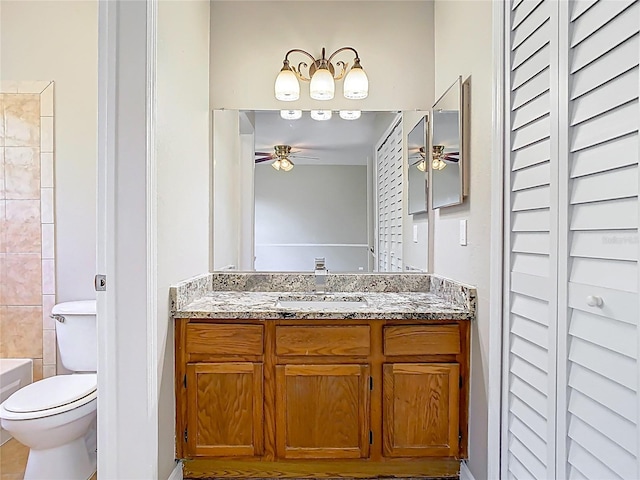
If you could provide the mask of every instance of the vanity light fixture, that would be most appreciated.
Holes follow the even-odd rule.
[[[352,111],[348,110],[340,110],[339,113],[340,118],[344,119],[345,120],[354,120],[359,119],[361,115],[361,111],[357,110]]]
[[[311,118],[315,120],[322,121],[328,120],[332,118],[332,111],[330,110],[311,110],[310,114]]]
[[[442,159],[444,152],[445,145],[434,145],[432,148],[432,169],[440,171],[446,167],[446,163]]]
[[[302,116],[302,110],[281,110],[280,113],[281,118],[287,120],[296,120],[301,118]]]
[[[343,89],[343,96],[348,99],[365,99],[368,95],[368,78],[361,65],[357,51],[351,47],[342,47],[335,51],[327,59],[325,55],[325,48],[322,48],[322,55],[320,59],[316,59],[306,51],[299,49],[293,49],[287,52],[283,62],[283,66],[276,79],[275,86],[275,98],[282,101],[294,101],[299,99],[300,93],[300,87],[298,79],[310,82],[310,98],[317,100],[333,100],[335,89],[335,81],[344,78]],[[353,66],[349,69],[348,63],[337,61],[334,68],[332,61],[337,54],[347,50],[352,51],[355,55]],[[297,67],[291,66],[288,58],[291,53],[300,53],[310,58],[312,63],[300,62]],[[339,67],[337,73],[335,67]]]

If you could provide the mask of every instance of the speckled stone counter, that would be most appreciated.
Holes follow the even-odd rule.
[[[474,287],[434,275],[418,273],[398,274],[327,274],[326,279],[326,295],[313,293],[315,282],[314,273],[253,273],[221,272],[194,277],[171,288],[171,307],[174,318],[249,319],[395,319],[438,320],[442,319],[463,320],[476,318],[476,291]],[[338,300],[318,309],[313,307],[293,308],[276,306],[279,300]],[[364,302],[364,306],[357,306],[348,309],[341,305],[340,299]]]

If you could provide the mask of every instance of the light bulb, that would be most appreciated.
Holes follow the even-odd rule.
[[[302,116],[302,111],[300,110],[281,110],[280,113],[281,118],[285,119],[286,120],[296,120],[301,118]]]
[[[280,170],[281,166],[281,162],[280,159],[276,159],[271,165],[275,170]]]
[[[313,75],[310,82],[310,98],[317,100],[330,100],[334,98],[335,84],[333,76],[327,68],[318,68]]]
[[[367,97],[369,85],[368,78],[366,74],[360,65],[359,60],[356,61],[351,69],[347,74],[344,80],[343,91],[344,97],[350,99],[363,99]]]
[[[278,75],[275,82],[275,98],[282,101],[294,101],[299,99],[300,93],[300,88],[298,80],[294,72],[286,65],[285,65]]]
[[[331,119],[332,115],[332,111],[330,110],[311,110],[310,114],[311,118],[315,120],[322,121]]]
[[[345,120],[354,120],[359,119],[361,115],[361,111],[357,110],[358,111],[340,110],[339,112],[340,118],[344,119]]]

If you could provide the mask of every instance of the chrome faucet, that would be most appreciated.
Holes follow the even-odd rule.
[[[315,257],[315,293],[320,294],[325,294],[326,278],[327,271],[324,257]]]

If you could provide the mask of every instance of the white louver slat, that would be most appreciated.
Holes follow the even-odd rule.
[[[566,231],[561,249],[568,255],[560,269],[566,273],[564,293],[561,288],[558,315],[559,371],[567,372],[558,378],[558,410],[560,417],[558,439],[567,451],[559,450],[559,474],[572,478],[574,472],[580,472],[580,478],[639,479],[638,458],[638,216],[638,85],[640,3],[628,0],[599,0],[584,10],[579,3],[569,5],[567,32],[569,50],[567,60],[568,73],[566,99],[560,98],[560,105],[565,105],[568,124],[566,143],[567,162],[561,165],[561,177],[566,182],[560,231]],[[587,296],[598,296],[604,300],[601,308],[587,305]]]
[[[376,157],[378,176],[377,194],[378,208],[378,272],[402,272],[402,196],[403,192],[402,163],[402,127],[399,120],[393,127],[390,133],[378,150]]]
[[[510,379],[505,384],[503,408],[503,472],[511,478],[554,478],[555,422],[555,304],[552,300],[555,282],[556,247],[551,241],[557,237],[551,219],[555,217],[551,170],[557,159],[552,150],[551,131],[552,100],[556,95],[552,81],[551,54],[557,47],[553,34],[552,15],[553,0],[536,1],[524,0],[508,13],[507,25],[510,41],[507,51],[507,70],[508,110],[506,114],[508,129],[508,165],[506,181],[511,194],[507,200],[509,214],[505,225],[509,232],[506,242],[508,251],[505,314],[508,323],[505,327],[505,377]]]

